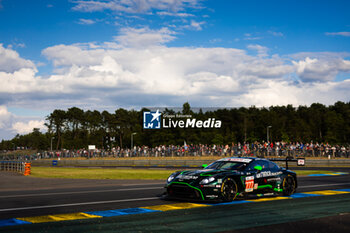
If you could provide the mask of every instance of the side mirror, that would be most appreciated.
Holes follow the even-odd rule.
[[[208,165],[209,164],[202,164],[202,168],[206,168]]]
[[[258,165],[254,167],[254,169],[260,172],[262,170],[262,166]]]

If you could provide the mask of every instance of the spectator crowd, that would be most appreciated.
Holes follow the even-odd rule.
[[[114,147],[110,150],[99,149],[91,150],[84,149],[76,150],[45,151],[39,152],[37,154],[25,156],[23,159],[38,159],[61,158],[72,158],[83,157],[87,158],[106,157],[113,157],[117,158],[124,157],[172,157],[195,156],[242,156],[265,157],[271,156],[278,157],[292,156],[296,157],[300,156],[311,157],[344,158],[350,158],[350,145],[331,145],[327,143],[308,143],[294,142],[290,143],[282,142],[255,142],[253,143],[240,143],[229,145],[193,145],[184,143],[184,145],[162,145],[154,147],[142,146],[135,146],[132,148],[126,148]]]

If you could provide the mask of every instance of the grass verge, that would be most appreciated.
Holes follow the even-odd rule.
[[[60,167],[56,168],[48,167],[32,167],[31,176],[35,177],[50,178],[57,178],[80,179],[130,179],[153,180],[162,180],[167,178],[174,170],[138,169],[121,169],[113,168],[115,169],[95,168],[70,168]]]
[[[145,169],[121,169],[87,168],[82,168],[48,167],[32,167],[31,176],[35,177],[48,178],[57,178],[80,179],[122,179],[124,180],[129,179],[152,180],[165,180],[175,170]],[[308,170],[296,171],[297,175],[301,175],[320,174],[330,173],[330,171]]]

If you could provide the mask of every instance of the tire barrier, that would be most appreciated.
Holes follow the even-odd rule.
[[[21,173],[22,174],[26,176],[31,174],[31,163],[24,162],[20,161],[0,161],[0,171],[4,171]]]

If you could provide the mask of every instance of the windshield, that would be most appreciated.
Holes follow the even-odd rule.
[[[246,166],[248,164],[239,162],[223,161],[217,161],[211,164],[204,168],[207,169],[224,170],[243,170]]]

